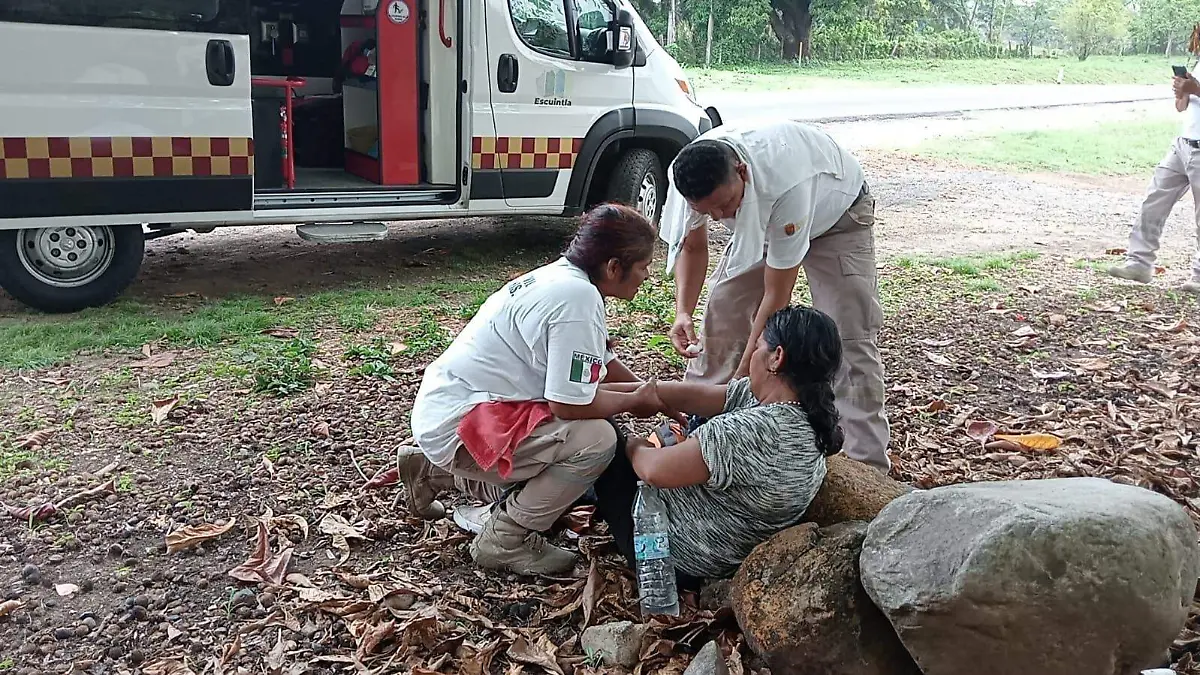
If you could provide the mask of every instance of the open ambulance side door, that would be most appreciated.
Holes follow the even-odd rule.
[[[140,263],[142,223],[202,223],[252,219],[254,171],[250,87],[249,8],[245,0],[24,0],[0,3],[0,112],[0,284],[29,305],[63,312],[105,302],[125,288]],[[139,244],[128,243],[136,232]]]

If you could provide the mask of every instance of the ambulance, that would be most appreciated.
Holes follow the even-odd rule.
[[[147,240],[188,231],[207,233],[225,226],[293,223],[302,239],[329,243],[383,239],[387,221],[513,215],[574,215],[605,199],[628,203],[656,221],[665,199],[665,168],[684,144],[721,122],[717,110],[701,107],[682,68],[657,42],[627,0],[18,0],[0,3],[0,177],[0,287],[28,306],[48,312],[70,312],[111,302],[136,278]]]

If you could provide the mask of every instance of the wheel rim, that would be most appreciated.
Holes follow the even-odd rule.
[[[27,272],[41,282],[54,287],[67,288],[79,287],[94,281],[108,269],[114,258],[112,229],[106,226],[80,226],[20,230],[17,239],[18,257]]]
[[[639,212],[648,219],[652,221],[656,218],[658,208],[657,185],[654,174],[648,171],[644,176],[639,189],[639,193],[636,207]]]

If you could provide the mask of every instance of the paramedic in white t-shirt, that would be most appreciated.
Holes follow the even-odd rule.
[[[1139,217],[1130,234],[1125,263],[1108,269],[1109,275],[1148,284],[1154,276],[1154,269],[1162,231],[1173,207],[1190,188],[1195,204],[1196,246],[1189,278],[1177,288],[1181,291],[1200,295],[1200,83],[1190,74],[1185,78],[1173,78],[1176,110],[1185,114],[1181,132],[1155,170],[1151,183],[1142,203]]]
[[[769,316],[790,303],[800,267],[804,268],[814,307],[835,319],[843,345],[843,363],[835,385],[836,400],[846,438],[846,455],[888,472],[889,425],[884,412],[885,387],[877,338],[883,318],[877,287],[873,230],[875,206],[859,162],[820,129],[786,119],[721,126],[708,131],[681,151],[668,171],[671,181],[659,235],[668,246],[667,269],[676,275],[676,319],[669,336],[678,352],[691,360],[684,380],[720,385],[747,375],[752,352]],[[732,235],[708,282],[709,296],[698,339],[693,320],[709,260],[708,219],[720,221]]]
[[[617,431],[607,418],[623,413],[650,418],[664,409],[652,382],[629,394],[600,390],[600,382],[629,382],[638,380],[610,351],[605,318],[605,297],[632,299],[648,276],[656,235],[653,225],[630,207],[603,204],[587,213],[562,259],[516,278],[491,296],[447,350],[426,369],[411,415],[412,434],[419,449],[401,454],[400,476],[408,491],[410,511],[425,518],[441,517],[446,511],[436,499],[438,491],[455,487],[491,502],[501,494],[496,486],[520,485],[520,490],[509,492],[470,546],[471,557],[481,566],[524,574],[561,574],[573,569],[576,556],[545,541],[541,535],[590,488],[611,461],[618,443]],[[459,422],[480,403],[495,402],[547,402],[553,417],[533,430],[511,453],[511,474],[501,479],[497,465],[486,470],[479,466],[458,435]]]

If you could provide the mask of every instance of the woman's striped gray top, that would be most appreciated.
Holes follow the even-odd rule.
[[[724,412],[707,421],[694,432],[711,475],[706,484],[685,488],[659,490],[670,521],[670,548],[677,569],[697,577],[725,577],[732,574],[753,548],[779,531],[797,523],[820,488],[826,473],[825,459],[816,446],[812,429],[804,410],[793,404],[760,405],[751,392],[748,377],[729,383]]]

